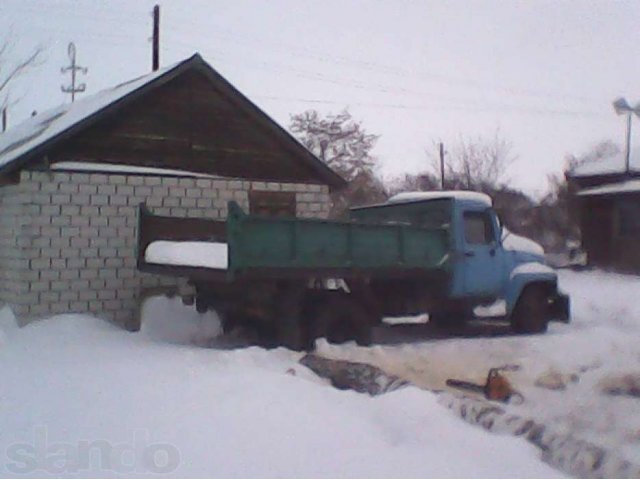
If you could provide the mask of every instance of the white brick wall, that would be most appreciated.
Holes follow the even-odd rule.
[[[286,184],[238,180],[166,177],[93,173],[55,173],[22,171],[19,185],[0,187],[0,301],[10,305],[18,317],[23,321],[50,314],[71,312],[82,313],[88,312],[123,323],[136,320],[141,288],[174,285],[175,279],[143,274],[137,271],[135,254],[138,204],[145,202],[155,214],[174,216],[224,219],[227,214],[227,201],[234,200],[248,211],[248,190],[287,191],[296,193],[297,215],[301,217],[327,217],[330,206],[328,187],[320,185]]]

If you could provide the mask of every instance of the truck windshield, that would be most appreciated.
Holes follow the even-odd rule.
[[[351,218],[355,220],[366,222],[396,224],[404,224],[432,228],[449,228],[452,209],[452,204],[450,199],[433,200],[371,207],[355,209],[351,211]]]

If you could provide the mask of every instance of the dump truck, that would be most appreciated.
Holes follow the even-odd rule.
[[[501,300],[505,303],[505,315],[516,333],[544,333],[550,320],[569,320],[569,298],[559,291],[556,272],[544,263],[544,251],[535,242],[508,232],[501,224],[489,196],[476,192],[442,191],[398,194],[385,203],[350,209],[350,219],[344,221],[263,216],[245,213],[236,203],[230,201],[226,222],[197,218],[176,218],[154,215],[144,205],[140,205],[138,232],[138,269],[144,272],[186,278],[195,288],[195,305],[199,312],[215,309],[226,332],[238,326],[252,329],[265,344],[282,345],[299,350],[312,348],[317,338],[324,337],[331,342],[354,341],[364,346],[372,342],[372,329],[387,317],[403,317],[424,314],[439,327],[459,326],[474,318],[474,308]]]

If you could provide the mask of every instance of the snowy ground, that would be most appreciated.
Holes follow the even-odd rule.
[[[334,390],[296,362],[301,355],[284,349],[268,351],[257,348],[227,350],[195,347],[192,342],[203,344],[218,332],[215,319],[192,315],[187,318],[179,303],[155,299],[146,307],[144,331],[133,335],[97,319],[76,315],[58,316],[17,329],[7,308],[0,312],[1,345],[0,350],[0,476],[137,476],[147,474],[176,476],[291,477],[556,477],[560,474],[541,462],[538,450],[520,438],[494,435],[464,423],[439,404],[434,394],[411,387],[374,398],[353,392]]]
[[[179,302],[153,298],[145,307],[142,333],[130,334],[97,319],[75,315],[58,316],[17,330],[7,308],[0,312],[0,476],[23,474],[29,476],[138,476],[148,474],[176,476],[359,477],[548,477],[562,475],[540,461],[540,452],[520,438],[491,434],[461,421],[437,402],[435,394],[412,387],[373,398],[352,392],[334,390],[297,363],[300,354],[284,350],[201,348],[220,332],[215,317],[186,312]],[[387,344],[367,348],[319,344],[320,352],[336,358],[364,360],[430,388],[441,388],[449,377],[481,381],[489,367],[510,363],[522,366],[509,377],[526,398],[524,405],[508,407],[517,412],[550,422],[600,443],[615,445],[630,459],[640,463],[640,399],[603,395],[598,383],[614,374],[640,372],[640,322],[639,279],[608,274],[563,272],[560,284],[572,294],[574,319],[571,325],[554,324],[546,336],[438,339],[417,337],[409,343],[393,344],[392,328],[375,333]],[[534,385],[536,379],[548,369],[577,374],[580,380],[563,391],[550,391]],[[216,340],[219,347],[229,340]]]
[[[547,335],[515,336],[501,334],[500,327],[488,328],[489,338],[441,338],[400,345],[381,345],[367,349],[320,344],[319,352],[328,357],[368,362],[382,368],[388,372],[408,379],[417,385],[434,389],[443,389],[447,378],[467,379],[482,384],[489,368],[508,364],[520,366],[520,370],[506,374],[525,399],[523,405],[509,405],[509,411],[554,427],[558,433],[570,433],[579,438],[613,450],[640,466],[640,397],[613,396],[603,393],[603,386],[623,375],[636,376],[640,390],[640,278],[599,272],[582,272],[560,271],[560,287],[571,294],[572,320],[571,324],[552,323]],[[552,376],[568,380],[566,389],[558,391],[536,386],[536,380]],[[378,333],[383,341],[385,333]]]

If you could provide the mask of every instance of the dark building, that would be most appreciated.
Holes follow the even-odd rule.
[[[627,171],[624,153],[574,167],[566,173],[570,189],[576,196],[580,219],[583,249],[587,252],[589,264],[596,266],[630,272],[640,272],[640,150],[631,151],[630,167]]]

